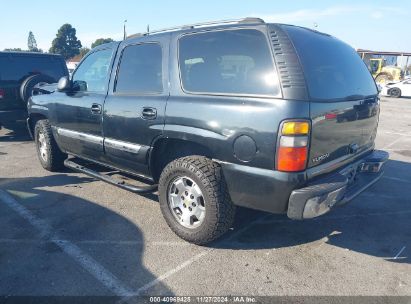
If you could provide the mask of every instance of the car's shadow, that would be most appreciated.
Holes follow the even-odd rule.
[[[56,174],[42,177],[12,178],[0,178],[0,188],[16,196],[20,203],[38,218],[46,222],[58,235],[59,239],[70,242],[79,248],[103,267],[129,289],[134,292],[143,285],[151,282],[157,278],[142,264],[142,257],[146,244],[142,233],[136,225],[125,217],[114,211],[80,197],[54,191],[53,187],[80,187],[94,179],[63,174]],[[20,237],[26,241],[31,236],[34,249],[27,245],[24,250],[36,252],[27,259],[22,258],[23,252],[12,254],[5,245],[0,246],[0,295],[17,295],[27,294],[34,291],[34,295],[63,294],[74,296],[86,296],[77,299],[85,303],[96,299],[88,296],[101,293],[105,296],[113,296],[120,300],[109,288],[102,288],[105,283],[98,282],[83,269],[78,270],[67,254],[56,256],[62,249],[54,244],[52,239],[42,239],[37,242],[38,238],[34,228],[17,216],[0,201],[0,208],[4,208],[0,218],[0,239],[5,240],[9,239],[18,245]],[[150,289],[150,293],[173,295],[172,291],[163,283],[159,282]],[[27,281],[25,277],[34,275],[34,271],[39,278],[37,281]],[[63,272],[56,273],[60,267],[67,269]],[[18,294],[9,291],[18,291]]]
[[[234,230],[220,240],[213,243],[211,247],[243,250],[281,248],[306,244],[322,240],[328,244],[361,253],[385,259],[389,261],[400,263],[411,263],[410,251],[411,235],[411,190],[407,181],[411,181],[411,163],[389,160],[386,166],[386,177],[380,181],[347,205],[337,208],[328,214],[316,219],[300,221],[289,220],[285,215],[272,215],[247,209],[238,209]],[[247,229],[233,238],[234,233],[250,223],[254,219],[258,220]],[[395,257],[404,248],[400,255]]]
[[[27,141],[31,140],[30,136],[27,129],[26,123],[27,115],[27,111],[23,110],[15,110],[11,111],[0,111],[0,142],[16,142]]]

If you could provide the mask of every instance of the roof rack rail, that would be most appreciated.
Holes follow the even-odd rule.
[[[201,23],[189,24],[185,25],[166,28],[161,29],[148,32],[144,33],[139,33],[128,36],[127,38],[132,38],[154,34],[173,31],[188,29],[192,29],[202,27],[210,26],[214,26],[230,24],[254,23],[259,23],[264,24],[265,22],[263,19],[254,17],[245,17],[247,18],[238,19],[226,20],[214,21]]]

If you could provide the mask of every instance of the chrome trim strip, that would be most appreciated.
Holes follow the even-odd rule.
[[[132,153],[134,154],[138,154],[142,146],[137,144],[134,144],[122,141],[116,140],[110,138],[106,138],[104,141],[105,148],[106,147],[108,147],[114,149],[120,150],[126,152]]]
[[[103,137],[92,135],[85,133],[75,131],[62,128],[56,128],[57,134],[60,136],[68,137],[70,138],[88,142],[99,145],[103,145]]]

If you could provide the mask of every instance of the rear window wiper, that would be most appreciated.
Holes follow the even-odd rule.
[[[343,98],[344,101],[356,100],[365,99],[366,96],[357,94],[353,94],[355,95],[350,95]]]

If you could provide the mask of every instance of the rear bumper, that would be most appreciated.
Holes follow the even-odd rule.
[[[375,150],[370,154],[363,158],[345,167],[339,171],[320,178],[310,183],[306,187],[292,191],[289,200],[287,214],[289,218],[298,220],[316,217],[329,212],[333,207],[347,203],[380,179],[383,174],[383,165],[387,160],[389,155],[386,151]]]

